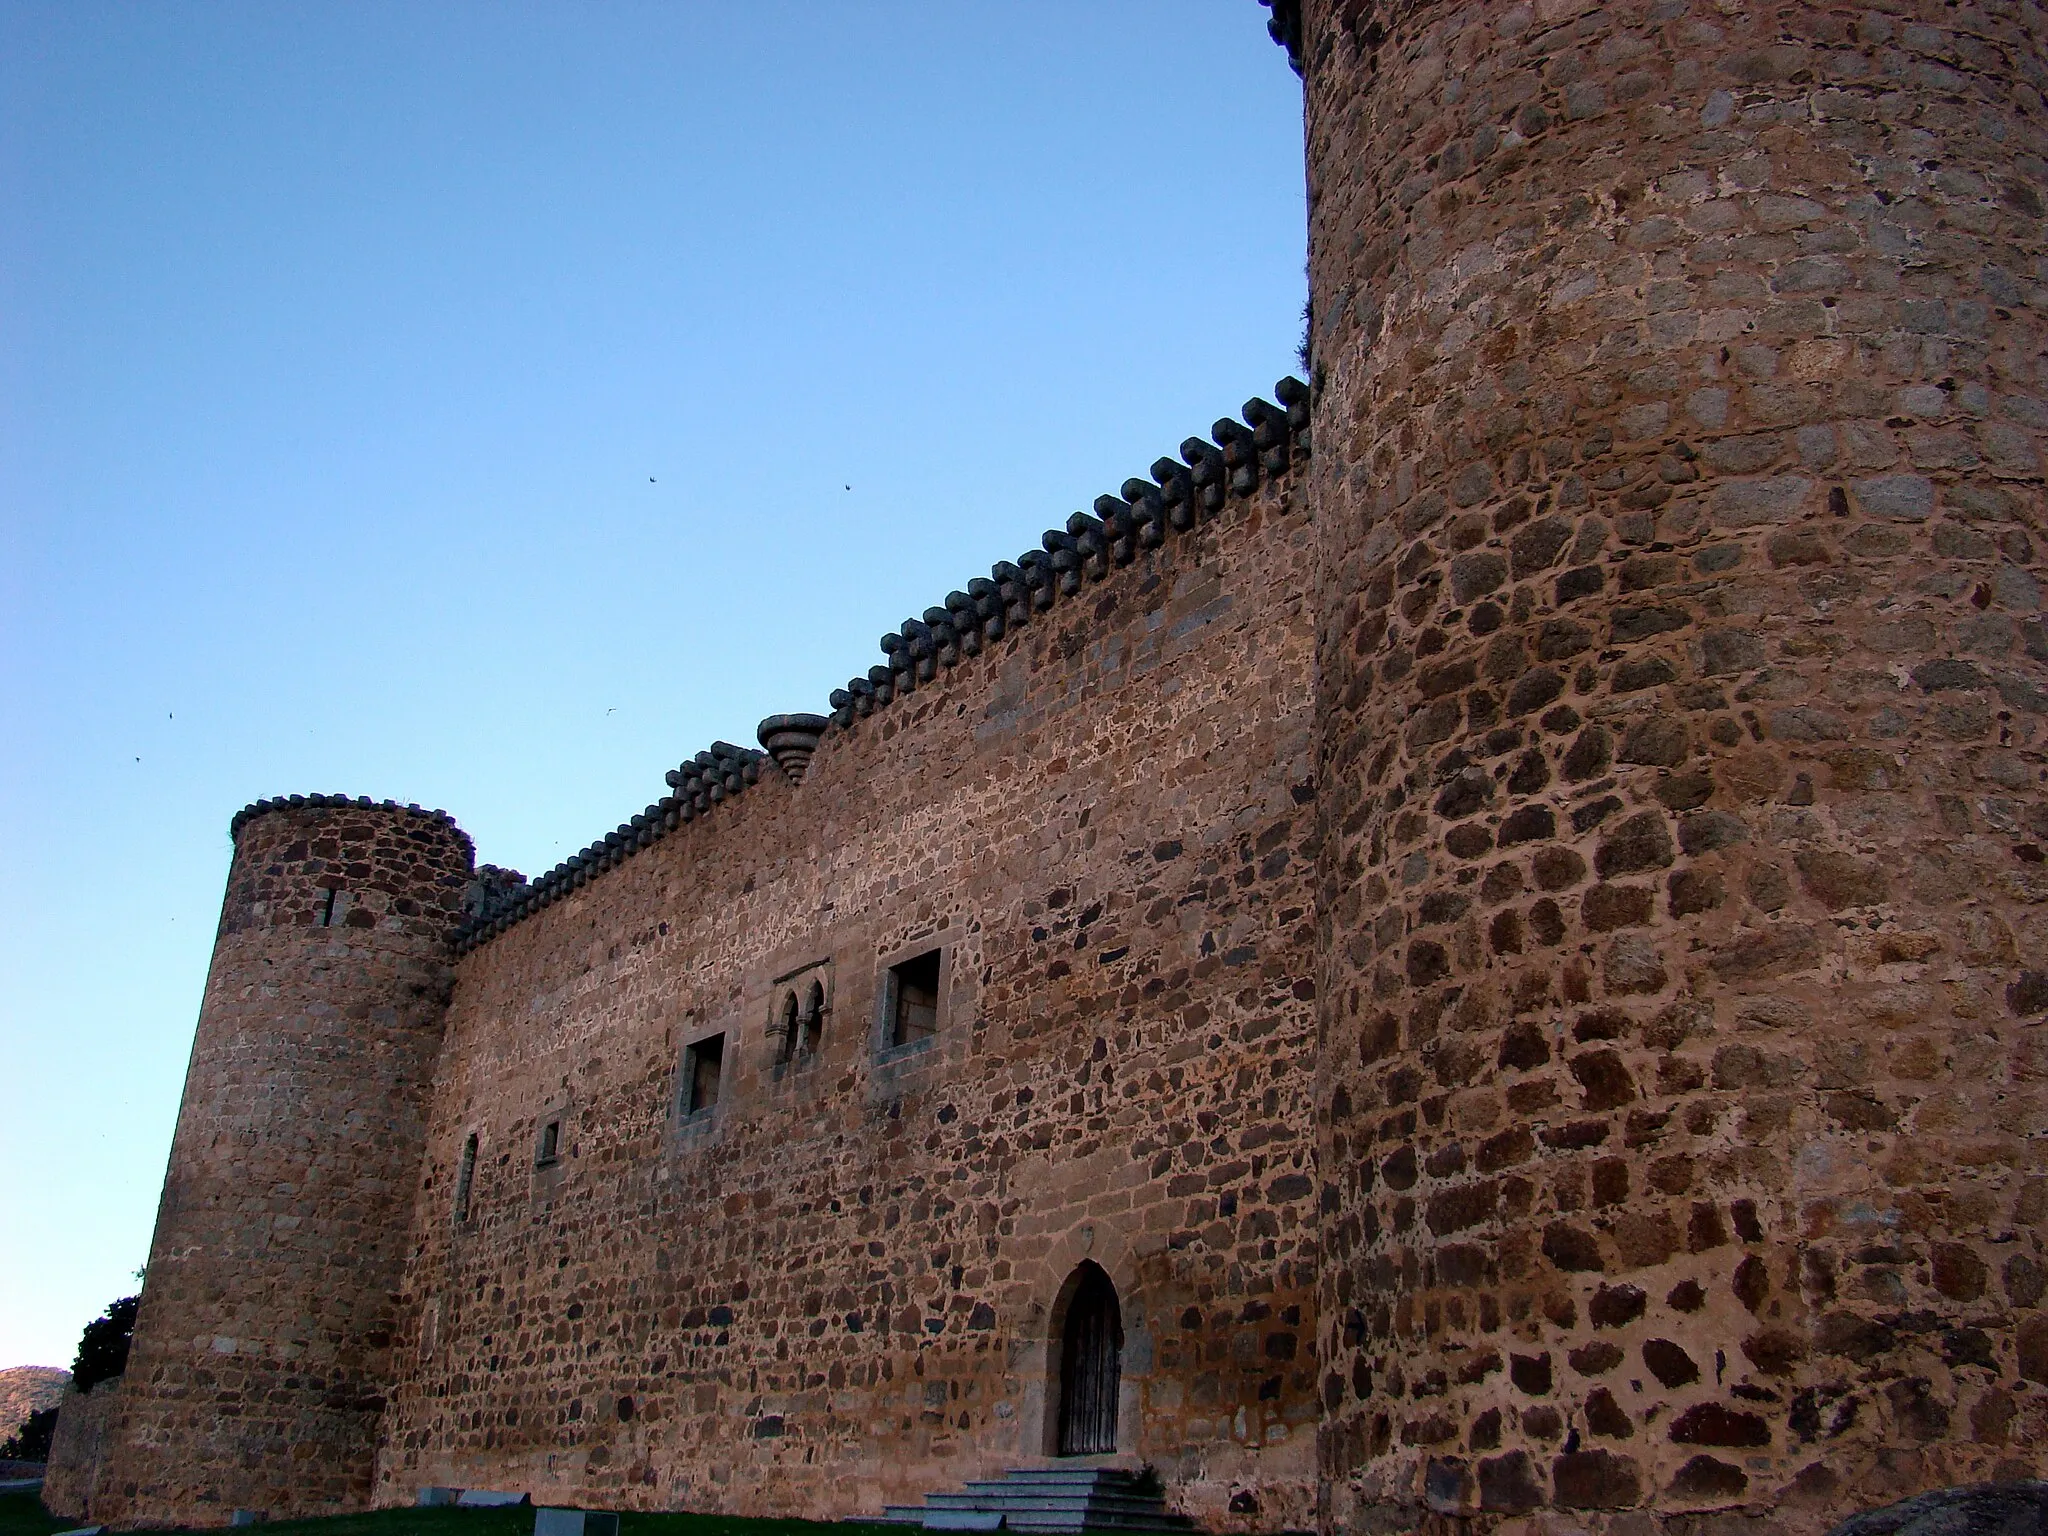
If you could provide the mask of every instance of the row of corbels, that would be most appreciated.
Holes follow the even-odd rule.
[[[1152,480],[1128,479],[1117,496],[1096,497],[1093,514],[1076,512],[1062,529],[1047,530],[1039,548],[994,565],[989,572],[879,639],[887,661],[831,693],[832,723],[843,728],[936,678],[938,671],[977,654],[1052,605],[1163,543],[1169,531],[1184,531],[1221,512],[1230,498],[1254,495],[1264,479],[1280,477],[1309,453],[1309,389],[1290,376],[1275,385],[1279,406],[1258,397],[1245,404],[1242,421],[1225,418],[1214,423],[1211,440],[1190,437],[1181,446],[1181,461],[1161,457],[1152,466]]]
[[[230,833],[232,840],[237,840],[244,825],[253,818],[273,811],[293,809],[366,809],[405,812],[427,818],[450,827],[465,844],[469,844],[468,836],[456,824],[451,814],[440,809],[429,810],[416,803],[401,804],[389,799],[378,801],[366,796],[355,796],[322,794],[300,795],[260,798],[241,809],[231,820]]]
[[[528,884],[508,892],[509,900],[477,916],[458,930],[453,941],[458,953],[464,953],[573,891],[759,780],[767,754],[720,741],[664,776],[672,792]]]

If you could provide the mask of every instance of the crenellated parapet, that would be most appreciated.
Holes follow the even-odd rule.
[[[831,693],[832,723],[843,728],[937,679],[942,670],[979,655],[1054,606],[1151,550],[1221,512],[1231,497],[1250,497],[1267,481],[1283,477],[1309,454],[1309,388],[1290,376],[1276,384],[1279,406],[1258,397],[1245,403],[1242,420],[1224,418],[1214,423],[1210,440],[1192,437],[1182,442],[1179,461],[1164,456],[1151,465],[1151,479],[1127,478],[1119,494],[1096,497],[1093,513],[1075,512],[1063,527],[1045,531],[1038,547],[1001,562],[879,640],[886,661]]]
[[[1301,0],[1260,0],[1260,4],[1270,9],[1272,14],[1268,19],[1268,30],[1274,41],[1286,50],[1290,63],[1298,76],[1304,72],[1303,40],[1303,26]]]
[[[1117,495],[1097,496],[1093,513],[1078,512],[1013,561],[1002,561],[880,640],[887,662],[831,694],[832,715],[770,715],[758,728],[765,752],[718,742],[665,775],[671,792],[530,883],[471,888],[470,915],[454,936],[456,952],[464,954],[578,889],[757,782],[771,761],[793,785],[801,785],[813,754],[832,728],[845,729],[899,697],[936,683],[941,672],[986,650],[1083,589],[1221,513],[1232,498],[1248,498],[1305,462],[1310,454],[1308,387],[1290,376],[1274,386],[1278,404],[1256,397],[1245,403],[1241,418],[1220,418],[1207,439],[1191,437],[1181,444],[1179,460],[1162,457],[1152,465],[1151,479],[1128,478]]]
[[[268,797],[254,801],[235,814],[230,823],[230,839],[239,840],[242,829],[252,818],[275,811],[297,809],[313,810],[350,809],[401,811],[428,819],[452,829],[456,838],[473,850],[471,840],[456,824],[453,816],[445,810],[429,810],[416,803],[401,804],[389,799],[377,801],[369,797],[326,794]]]
[[[478,879],[472,841],[446,811],[336,794],[277,796],[255,801],[236,814],[230,825],[235,854],[220,929],[221,937],[255,928],[382,930],[408,937],[435,954],[463,919],[466,888]]]
[[[577,890],[647,847],[758,782],[767,754],[718,740],[664,776],[673,791],[528,884],[504,886],[487,898],[476,913],[456,932],[454,943],[458,954],[464,953]]]

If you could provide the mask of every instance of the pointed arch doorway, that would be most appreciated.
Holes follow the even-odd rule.
[[[1061,1308],[1056,1449],[1060,1456],[1106,1455],[1116,1452],[1123,1338],[1121,1309],[1115,1289],[1104,1269],[1089,1259],[1078,1264],[1063,1288],[1065,1305]]]

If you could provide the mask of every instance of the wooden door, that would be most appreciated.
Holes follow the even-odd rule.
[[[1063,1455],[1098,1455],[1116,1452],[1121,1349],[1123,1342],[1119,1301],[1106,1273],[1092,1262],[1084,1261],[1074,1278],[1062,1330],[1058,1454]]]

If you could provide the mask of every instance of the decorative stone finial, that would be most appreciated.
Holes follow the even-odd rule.
[[[762,720],[757,729],[758,739],[793,784],[800,785],[821,736],[830,723],[826,717],[807,713],[773,715]]]

